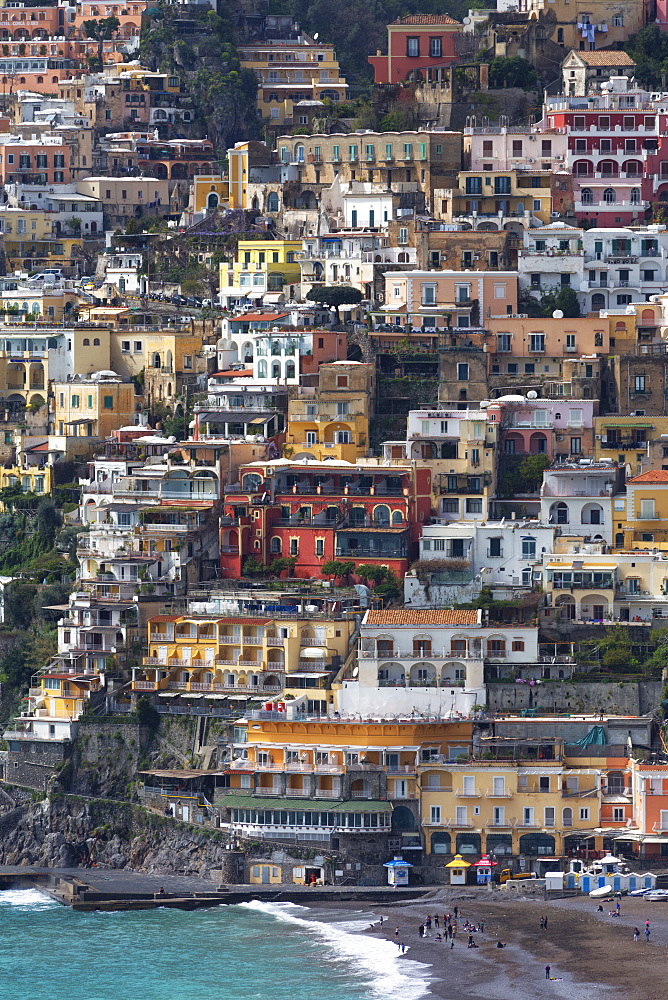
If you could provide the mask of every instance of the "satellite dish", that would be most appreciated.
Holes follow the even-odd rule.
[[[532,400],[538,398],[538,393],[534,390],[530,390],[527,394],[527,398]]]
[[[557,309],[553,311],[552,316],[555,319],[561,319],[565,316],[564,315],[562,310]]]

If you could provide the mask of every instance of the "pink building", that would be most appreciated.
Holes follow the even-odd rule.
[[[594,449],[594,417],[598,415],[599,400],[583,399],[531,399],[518,395],[506,395],[492,401],[487,408],[488,416],[501,426],[500,447],[504,454],[513,455],[544,454],[551,458],[564,459],[593,455]]]

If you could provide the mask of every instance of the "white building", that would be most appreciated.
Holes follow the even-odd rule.
[[[473,523],[459,522],[424,525],[420,542],[420,570],[408,572],[404,584],[405,601],[412,607],[441,607],[472,600],[479,592],[481,587],[489,587],[500,592],[496,595],[501,598],[518,590],[528,590],[542,585],[542,563],[544,554],[553,551],[555,528],[534,520],[508,521],[504,520]],[[443,565],[444,561],[456,560],[451,566]],[[433,572],[428,568],[431,561],[434,565]]]
[[[518,255],[518,264],[519,286],[521,291],[529,290],[537,297],[549,290],[558,290],[562,287],[571,287],[578,293],[584,279],[584,259],[583,240],[584,230],[557,221],[547,225],[524,230],[523,239],[523,246]]]
[[[482,627],[480,610],[404,610],[367,611],[361,627],[357,668],[342,680],[336,694],[336,708],[343,714],[377,715],[390,718],[410,716],[414,713],[442,717],[471,714],[474,706],[485,702],[484,664],[537,662],[538,657],[537,628],[528,626]]]
[[[620,479],[620,471],[611,460],[596,463],[590,459],[584,459],[579,462],[560,463],[544,471],[541,492],[541,522],[559,527],[561,535],[579,537],[591,541],[603,541],[611,546],[613,531],[612,496],[617,491]]]

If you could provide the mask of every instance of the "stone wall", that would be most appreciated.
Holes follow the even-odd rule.
[[[537,685],[492,682],[487,684],[487,705],[490,712],[518,712],[525,710],[545,711],[551,713],[599,713],[626,715],[644,715],[653,711],[658,707],[663,684],[659,681],[643,681],[631,683],[600,682],[545,681]]]

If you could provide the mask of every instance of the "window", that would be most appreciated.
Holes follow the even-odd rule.
[[[436,305],[436,285],[428,285],[426,284],[422,286],[422,305]]]
[[[502,333],[497,335],[497,352],[502,353],[511,352],[511,334],[507,333]]]
[[[469,363],[457,363],[457,381],[468,381],[469,377]]]
[[[430,808],[430,819],[431,823],[436,824],[440,824],[441,820],[441,807],[437,805],[432,805]]]
[[[123,341],[121,342],[121,346],[122,352],[130,352],[130,342],[128,339],[127,341]]]
[[[579,811],[579,817],[581,821],[588,821],[590,813],[589,807],[581,807]]]
[[[570,437],[570,450],[571,454],[582,454],[582,437]]]
[[[429,41],[429,53],[430,57],[441,57],[442,53],[442,39],[439,37],[432,37]]]
[[[483,510],[483,502],[481,498],[466,498],[466,513],[473,514],[481,514]]]
[[[613,822],[625,822],[625,811],[623,807],[613,807]],[[662,829],[668,829],[668,822],[664,828],[663,821],[663,816],[662,819]]]
[[[408,229],[403,227],[399,229],[399,244],[408,244]]]
[[[71,398],[71,404],[72,408],[79,408],[80,403],[80,399],[79,395],[75,394],[73,394]]]
[[[533,559],[536,555],[536,538],[527,537],[522,539],[522,558],[527,559]]]
[[[545,350],[545,333],[531,333],[529,339],[529,348],[530,352],[539,353]]]
[[[641,519],[655,519],[655,500],[653,499],[641,499],[640,506],[641,510],[640,515]]]
[[[298,556],[299,552],[299,538],[290,538],[290,556]]]
[[[407,48],[406,53],[408,57],[419,57],[420,53],[420,42],[419,37],[407,37]]]
[[[512,652],[523,652],[525,649],[525,644],[523,640],[513,640],[511,646]]]
[[[577,350],[576,345],[576,334],[566,334],[566,351],[573,352]]]
[[[317,538],[315,541],[315,551],[316,557],[320,557],[324,556],[324,550],[325,540],[322,538]]]
[[[634,378],[634,392],[639,393],[644,393],[646,390],[646,375],[635,375]]]
[[[113,396],[105,395],[103,398],[103,408],[109,410],[114,410],[114,401]]]
[[[523,816],[522,818],[524,826],[532,826],[534,822],[534,811],[533,807],[523,807]]]
[[[624,17],[623,13],[619,13],[612,16],[612,27],[624,27]]]
[[[487,554],[490,559],[500,559],[503,555],[503,538],[490,538],[489,543],[489,551]]]

